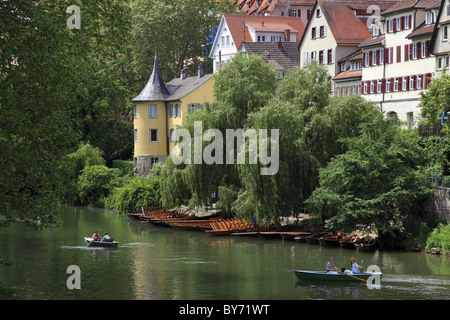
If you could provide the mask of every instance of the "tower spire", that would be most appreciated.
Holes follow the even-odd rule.
[[[155,55],[153,69],[151,75],[147,84],[138,96],[137,95],[131,102],[144,101],[163,101],[168,98],[170,94],[162,77],[160,72],[156,49],[155,50]]]

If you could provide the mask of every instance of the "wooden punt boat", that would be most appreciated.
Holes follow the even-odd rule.
[[[295,240],[295,236],[296,237],[304,235],[305,237],[311,234],[310,232],[296,231],[293,231],[289,232],[281,232],[281,236],[283,240],[288,240],[292,241]]]
[[[314,244],[319,244],[319,238],[320,238],[326,235],[331,234],[330,232],[317,232],[310,235],[305,238],[307,243]]]
[[[339,241],[341,246],[341,247],[351,249],[355,249],[355,245],[353,244],[360,238],[356,235],[351,235],[353,236],[348,236],[343,239]]]
[[[339,233],[337,234],[329,234],[319,238],[318,240],[319,240],[320,245],[327,246],[335,247],[340,246],[340,240],[342,240],[345,236]]]
[[[91,247],[117,247],[119,243],[120,242],[115,241],[109,242],[97,241],[93,241],[93,238],[91,237],[84,237],[84,239],[85,243]]]
[[[318,281],[336,281],[355,282],[359,282],[363,283],[367,282],[368,278],[373,275],[378,275],[382,278],[382,273],[366,273],[354,274],[350,275],[338,273],[328,273],[325,271],[315,271],[299,270],[295,270],[295,274],[299,280]]]
[[[376,240],[377,239],[370,236],[366,236],[364,237],[359,239],[354,242],[354,245],[357,250],[366,251],[371,251],[375,250]]]

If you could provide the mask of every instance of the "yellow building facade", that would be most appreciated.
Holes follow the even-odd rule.
[[[180,77],[172,80],[166,84],[163,80],[160,73],[157,57],[155,56],[153,71],[147,84],[140,94],[132,100],[133,106],[134,128],[134,175],[140,177],[146,177],[153,164],[160,162],[165,162],[175,144],[171,137],[174,129],[178,126],[182,125],[188,113],[196,109],[202,110],[205,102],[213,100],[213,83],[214,79],[212,74],[203,74],[202,68],[200,67],[196,76],[187,77],[183,69]]]

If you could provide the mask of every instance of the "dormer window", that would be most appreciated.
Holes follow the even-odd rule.
[[[433,23],[433,20],[434,16],[432,12],[431,11],[427,11],[426,14],[426,22],[425,20],[426,25],[429,25]]]
[[[317,9],[316,12],[316,18],[322,17],[321,16],[321,9]]]

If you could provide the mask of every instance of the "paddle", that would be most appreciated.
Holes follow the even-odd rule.
[[[366,283],[367,283],[367,280],[356,277],[345,273],[343,274],[353,278],[357,279]]]
[[[96,239],[93,239],[90,243],[85,246],[87,247]]]

